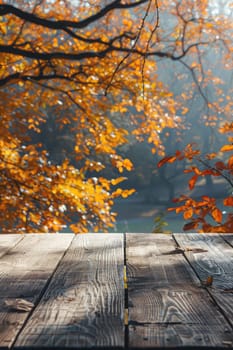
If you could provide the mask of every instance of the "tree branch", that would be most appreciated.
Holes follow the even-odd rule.
[[[80,53],[76,53],[56,52],[41,52],[29,50],[22,49],[18,47],[14,47],[11,45],[0,45],[0,52],[4,53],[8,53],[13,55],[25,57],[33,59],[48,60],[56,59],[77,60],[79,61],[88,58],[101,58],[105,57],[107,53],[113,50],[118,49],[113,46],[104,50],[97,52],[92,51],[88,51]]]
[[[121,4],[121,0],[115,0],[107,5],[95,14],[84,19],[79,21],[60,20],[54,21],[56,20],[50,20],[43,18],[39,17],[35,14],[24,11],[12,5],[4,4],[0,5],[0,16],[4,16],[9,14],[13,14],[19,18],[31,23],[33,23],[45,27],[57,30],[63,30],[68,27],[73,28],[80,29],[84,28],[103,17],[109,12],[115,9],[124,9],[133,8],[138,6],[149,1],[150,0],[141,0],[126,4],[122,3]]]
[[[118,47],[106,42],[105,44],[109,46],[105,50],[95,51],[86,51],[79,53],[67,53],[62,51],[60,52],[41,52],[29,50],[22,49],[18,47],[14,47],[11,45],[0,45],[0,52],[4,53],[8,53],[17,56],[27,57],[27,58],[44,60],[61,59],[69,60],[80,61],[87,58],[104,58],[108,53],[113,51],[124,52],[128,53],[137,54],[143,57],[156,56],[165,58],[169,58],[173,60],[180,60],[194,47],[202,45],[209,45],[209,42],[204,42],[194,43],[187,47],[185,51],[181,54],[176,56],[172,53],[164,51],[155,51],[145,52],[134,48]]]

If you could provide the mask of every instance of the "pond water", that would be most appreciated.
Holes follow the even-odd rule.
[[[181,215],[177,215],[173,212],[168,212],[166,206],[158,206],[130,199],[126,200],[121,200],[117,201],[114,207],[114,211],[118,212],[115,228],[110,232],[117,232],[152,233],[156,225],[155,219],[161,217],[161,220],[156,221],[158,225],[160,221],[165,223],[162,227],[164,232],[183,232],[183,227],[185,223]]]
[[[153,232],[155,225],[154,219],[152,218],[137,218],[133,219],[117,220],[115,228],[110,231],[115,232],[119,232],[144,233],[149,233]],[[163,231],[166,232],[170,231],[168,232],[178,233],[183,232],[184,221],[181,219],[171,219],[165,218],[164,220],[166,221],[167,225],[163,227]]]
[[[114,228],[111,232],[121,232],[148,233],[153,232],[156,225],[155,219],[162,215],[162,221],[166,223],[159,232],[178,233],[184,232],[182,227],[188,222],[183,219],[182,213],[178,215],[173,211],[169,212],[165,206],[158,206],[144,202],[140,199],[135,198],[131,198],[117,201],[113,209],[118,213],[116,224]],[[223,199],[218,198],[216,202],[217,206],[223,211],[223,221],[228,213],[232,212],[231,207],[227,212],[222,203]],[[208,217],[209,222],[216,225],[216,223]],[[196,232],[193,229],[192,232]]]

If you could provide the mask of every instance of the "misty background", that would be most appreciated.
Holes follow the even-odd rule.
[[[111,117],[117,125],[127,127],[130,136],[127,144],[119,149],[119,153],[133,161],[134,167],[133,172],[125,172],[120,176],[124,176],[128,179],[122,184],[122,188],[133,188],[137,191],[129,198],[116,200],[113,209],[118,215],[114,232],[152,232],[161,222],[164,231],[182,232],[184,222],[182,215],[178,215],[173,212],[168,212],[167,208],[173,206],[172,199],[182,194],[190,194],[188,183],[189,175],[182,173],[188,164],[186,160],[158,168],[157,163],[162,157],[151,152],[152,147],[148,140],[139,143],[134,136],[130,135],[130,125],[128,120],[122,119],[120,115],[115,115]],[[214,103],[219,97],[213,80],[201,87],[201,92],[195,84],[191,72],[180,62],[175,62],[165,58],[157,59],[157,80],[162,82],[178,101],[182,100],[182,108],[177,111],[177,116],[181,118],[182,122],[179,129],[167,128],[160,134],[166,156],[172,154],[178,149],[182,150],[188,143],[195,143],[203,154],[214,152],[218,149],[224,141],[224,137],[219,134],[217,130],[219,120],[226,121],[224,114],[220,112],[211,119],[208,103]],[[68,157],[75,166],[75,157],[71,155],[75,144],[75,135],[70,132],[70,125],[60,130],[56,121],[59,116],[59,108],[55,111],[48,108],[46,112],[48,117],[42,128],[42,133],[32,135],[35,142],[43,142],[50,156],[51,162],[58,164]],[[232,89],[233,76],[232,71],[226,70],[223,58],[223,47],[218,43],[216,47],[202,47],[201,58],[202,71],[206,73],[211,66],[212,72],[219,80],[222,91],[223,105],[225,98]],[[215,196],[221,204],[221,199],[228,193],[229,189],[223,179],[207,177],[198,181],[192,193],[192,198],[198,198],[202,195]],[[229,1],[212,1],[209,4],[210,13],[217,16],[223,14],[233,17],[228,7]],[[175,24],[175,19],[167,14],[160,13],[160,26],[167,29],[163,34],[164,38],[172,32]],[[106,163],[103,173],[106,177],[111,178],[119,175],[116,170],[111,167]],[[72,109],[64,111],[67,116],[72,113]],[[187,57],[183,61],[190,64],[191,58]]]

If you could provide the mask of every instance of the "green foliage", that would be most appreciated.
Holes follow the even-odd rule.
[[[166,213],[164,211],[160,211],[157,215],[154,220],[155,225],[152,232],[155,233],[162,233],[171,234],[171,232],[170,230],[166,230],[165,227],[169,225],[168,224],[165,220]]]

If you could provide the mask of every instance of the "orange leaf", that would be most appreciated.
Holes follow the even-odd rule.
[[[223,163],[225,162],[219,161],[215,163],[215,167],[219,170],[221,170],[226,169],[226,165]]]
[[[190,208],[186,211],[185,211],[183,215],[185,220],[192,218],[193,214],[193,210],[194,209]]]
[[[212,154],[208,154],[207,153],[206,158],[210,160],[216,157],[217,154],[215,153],[210,153]]]
[[[233,168],[233,156],[231,156],[228,161],[228,166],[229,168]]]
[[[214,208],[212,212],[212,214],[211,212],[213,218],[216,222],[221,223],[222,219],[222,213],[220,209],[216,208]]]
[[[197,175],[201,175],[201,171],[196,167],[193,167],[192,169],[195,174]]]
[[[189,188],[191,191],[194,187],[198,178],[198,176],[196,173],[189,181]]]
[[[228,196],[230,197],[225,198],[223,202],[225,206],[233,206],[233,196]]]
[[[210,277],[209,275],[205,281],[202,281],[202,285],[207,287],[212,285],[213,283],[213,276],[210,275]]]
[[[211,198],[208,196],[204,196],[206,195],[202,196],[202,199],[205,201],[210,202]]]
[[[172,207],[168,208],[167,207],[167,211],[173,211],[177,209],[173,207]]]
[[[177,156],[175,157],[180,157],[182,154],[182,152],[178,150],[177,150],[175,154]],[[183,158],[184,157],[181,157],[181,161]]]
[[[178,207],[174,210],[176,210],[176,214],[183,212],[185,210],[185,206],[180,206],[182,207]]]
[[[187,169],[184,169],[183,172],[185,173],[189,173],[193,172],[193,169],[191,168]]]
[[[209,169],[206,169],[202,171],[202,174],[203,176],[210,175],[218,176],[220,174],[215,172],[217,171],[214,171],[214,168],[213,170]]]
[[[158,162],[157,166],[160,167],[164,165],[166,163],[172,163],[178,158],[175,156],[168,156],[164,158]]]
[[[220,150],[221,152],[232,151],[233,151],[233,145],[224,145]]]

